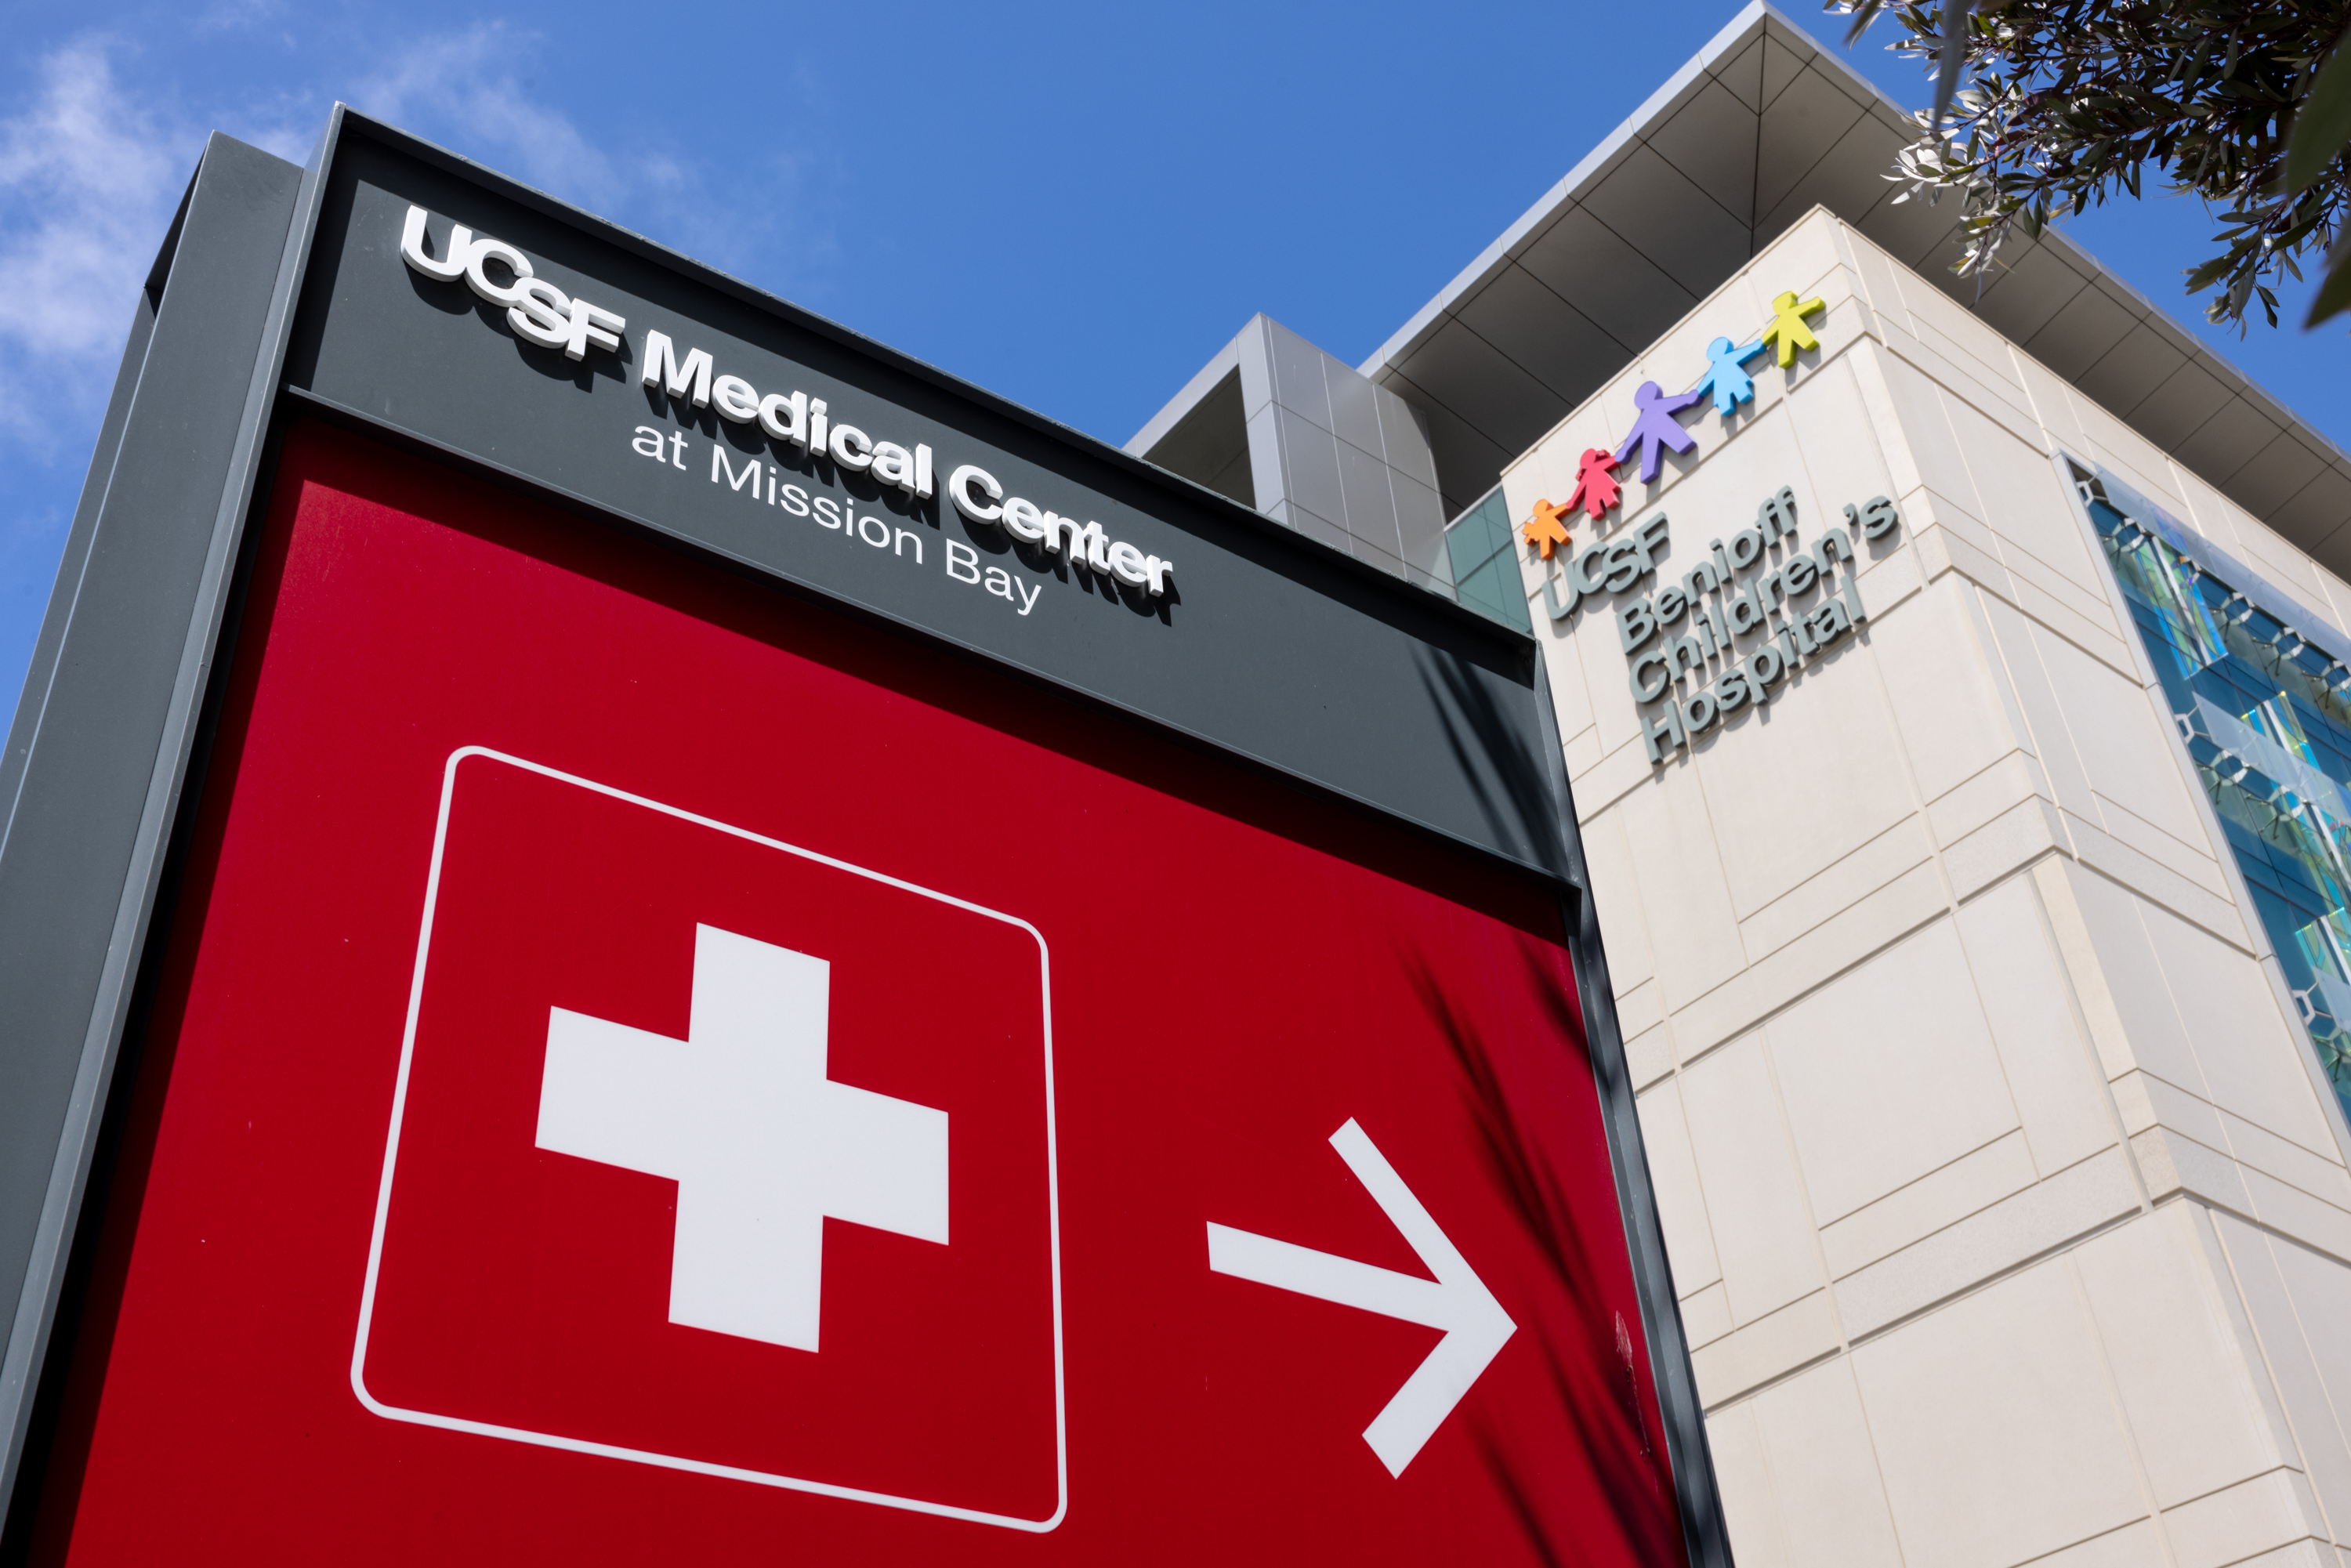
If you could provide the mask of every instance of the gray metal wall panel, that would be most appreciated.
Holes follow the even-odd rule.
[[[0,857],[5,857],[9,833],[15,822],[27,758],[45,714],[59,653],[74,616],[75,592],[89,557],[100,507],[112,469],[155,319],[154,298],[142,289],[138,298],[120,364],[63,551],[58,575],[34,646],[4,753],[0,753]],[[21,1151],[0,1145],[0,1173],[5,1173]],[[0,1109],[0,1139],[6,1136],[5,1111]]]
[[[253,380],[285,254],[301,170],[218,135],[206,147],[137,371],[109,463],[95,466],[44,631],[51,640],[37,700],[25,704],[13,731],[11,764],[17,771],[0,867],[0,996],[9,998],[0,1049],[0,1288],[8,1288],[13,1318],[0,1368],[0,1428],[8,1441],[0,1496],[13,1479],[66,1249],[145,926],[195,698],[200,698],[222,570],[224,493],[251,454]]]
[[[392,144],[402,140],[350,116],[333,162],[287,382],[327,402],[1127,710],[1552,876],[1564,866],[1555,804],[1541,789],[1531,643],[1275,529],[1252,513],[783,305],[759,298],[477,172],[453,168]],[[639,384],[648,329],[714,354],[717,373],[742,376],[761,392],[807,392],[876,438],[935,447],[939,482],[968,461],[1043,507],[1102,523],[1110,535],[1176,562],[1173,596],[1116,595],[1053,558],[1019,555],[998,528],[968,523],[940,497],[921,504]],[[626,318],[623,354],[592,351],[583,364],[524,342],[462,283],[421,278],[398,255],[410,204],[426,207],[441,237],[454,221],[521,248],[543,277]],[[732,474],[753,460],[921,539],[921,565],[910,548],[868,549],[713,479],[715,446]],[[1043,591],[1029,615],[945,571],[950,541]],[[632,451],[640,425],[686,437],[685,469]]]

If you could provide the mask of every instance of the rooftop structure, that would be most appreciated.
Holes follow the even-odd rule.
[[[1444,518],[1454,519],[1492,488],[1505,466],[1814,205],[1825,206],[2150,442],[2337,574],[2351,577],[2351,458],[2060,234],[2011,243],[1985,279],[1955,276],[1957,210],[1908,200],[1887,174],[1916,129],[1907,113],[1763,0],[1756,0],[1353,372],[1263,319],[1253,322],[1126,446],[1331,543],[1423,580],[1447,575],[1448,562],[1428,551],[1416,484],[1431,473]],[[1426,449],[1383,418],[1376,449],[1338,423],[1343,403],[1371,403],[1353,380],[1394,395],[1411,412]],[[1449,566],[1458,581],[1477,566],[1457,544]]]

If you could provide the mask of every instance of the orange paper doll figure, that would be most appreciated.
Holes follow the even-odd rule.
[[[1817,298],[1800,305],[1793,291],[1781,293],[1772,300],[1773,320],[1759,337],[1759,344],[1777,344],[1777,363],[1782,370],[1792,367],[1797,351],[1816,350],[1820,344],[1803,319],[1824,310],[1824,301]]]
[[[1581,506],[1592,519],[1597,520],[1608,510],[1619,505],[1621,498],[1620,486],[1609,476],[1619,461],[1614,455],[1604,449],[1588,449],[1583,453],[1575,487],[1563,508],[1571,511]]]
[[[1568,531],[1559,519],[1575,505],[1573,500],[1564,507],[1555,506],[1546,498],[1536,503],[1530,519],[1520,528],[1527,544],[1539,549],[1541,559],[1550,560],[1557,548],[1569,542]]]

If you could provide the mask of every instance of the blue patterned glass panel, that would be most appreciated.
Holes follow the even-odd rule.
[[[2075,469],[2079,488],[2199,779],[2212,802],[2321,1063],[2341,1099],[2351,1108],[2351,667],[2309,638],[2337,639],[2305,612],[2309,635],[2294,627],[2290,601],[2216,551],[2208,552],[2245,581],[2232,581],[2198,559],[2187,531],[2117,486]]]

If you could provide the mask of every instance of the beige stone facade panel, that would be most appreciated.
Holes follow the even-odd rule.
[[[2122,1150],[2094,1157],[1959,1220],[1900,1251],[1837,1281],[1834,1291],[1850,1336],[1859,1340],[1939,1303],[1958,1299],[1978,1284],[2096,1231],[2140,1208],[2144,1200]]]
[[[1925,815],[1932,841],[1948,853],[1989,825],[2022,809],[2035,806],[2050,815],[2054,841],[2062,842],[2064,835],[2053,814],[2056,809],[2045,778],[2031,755],[2020,747],[2003,756],[1976,774],[1928,799]],[[1918,727],[1932,730],[1931,721],[1922,717]],[[1886,641],[1882,639],[1877,645],[1883,654]]]
[[[2228,1111],[2215,1111],[2230,1155],[2250,1167],[2335,1207],[2351,1213],[2351,1174],[2338,1159],[2318,1154]]]
[[[2181,1030],[2200,1061],[2209,1097],[2217,1104],[2340,1166],[2343,1159],[2296,1055],[2297,1048],[2257,968],[2236,951],[2163,909],[2143,905],[2141,912],[2147,934],[2179,1014]]]
[[[2243,954],[2257,957],[2255,929],[2238,904],[2212,889],[2205,862],[2199,859],[2169,864],[2105,831],[2102,826],[2067,812],[2066,831],[2078,864],[2126,887],[2150,904],[2168,911]]]
[[[1955,899],[1965,902],[1996,883],[2068,846],[2070,836],[2062,813],[2038,796],[2022,801],[1991,821],[1946,846],[1942,866]]]
[[[1886,340],[1886,353],[1914,367],[1939,389],[1948,401],[1967,407],[2023,442],[2038,445],[2043,436],[2029,396],[2020,384],[1998,373],[1987,374],[1980,364],[1955,348],[1948,339],[1928,328],[1920,336],[1889,330]]]
[[[1761,1036],[1749,1036],[1681,1073],[1678,1080],[1707,1220],[1735,1323],[1752,1323],[1818,1291],[1825,1284],[1801,1179],[1778,1109],[1778,1099]]]
[[[2163,1540],[2152,1520],[2142,1520],[2032,1561],[2028,1568],[2171,1568]]]
[[[1676,1062],[1670,1028],[1661,1023],[1640,1034],[1628,1038],[1625,1042],[1625,1053],[1631,1086],[1636,1094],[1670,1075]]]
[[[1902,1559],[1868,1427],[1848,1360],[1839,1358],[1777,1383],[1753,1398],[1754,1416],[1777,1500],[1785,1545],[1795,1561],[1820,1568],[1898,1568]]]
[[[1918,866],[1780,949],[1769,963],[1744,970],[1676,1015],[1674,1022],[1681,1059],[1687,1063],[1863,960],[1887,943],[1947,914],[1949,894],[1937,866]]]
[[[1836,1353],[1841,1347],[1831,1295],[1823,1289],[1755,1321],[1741,1324],[1705,1346],[1693,1348],[1692,1362],[1700,1403],[1711,1408]]]
[[[1726,729],[1697,749],[1694,769],[1703,786],[1735,915],[1747,919],[1785,897],[1824,867],[1844,861],[1915,815],[1916,807],[1895,739],[1896,731],[1865,649],[1855,641],[1835,657],[1813,664],[1742,729]],[[1841,765],[1823,769],[1813,759],[1832,754]]]
[[[1948,577],[1927,589],[1922,599],[1896,616],[1893,604],[1876,612],[1869,641],[1900,730],[1904,751],[1924,801],[1938,801],[2012,755],[2033,756],[2022,713],[1990,650],[1980,613],[1960,583]],[[2037,766],[2026,781],[2035,791],[2047,791]],[[1865,592],[1873,588],[1874,571],[1862,578]],[[2022,796],[2002,800],[2001,810]]]
[[[1933,858],[1935,846],[1917,815],[1906,814],[1876,839],[1855,848],[1740,923],[1742,944],[1752,960],[1761,960]]]
[[[2333,1555],[2332,1543],[2325,1541],[2314,1498],[2301,1472],[2283,1467],[2268,1474],[2165,1511],[2164,1532],[2181,1568],[2222,1568],[2230,1563],[2295,1561],[2324,1562]],[[2242,1549],[2249,1544],[2268,1548],[2249,1556]]]
[[[2135,1164],[2149,1195],[2157,1201],[2184,1194],[2220,1208],[2258,1217],[2259,1211],[2248,1178],[2251,1173],[2219,1149],[2200,1143],[2172,1128],[2159,1125],[2149,1131],[2135,1134],[2130,1140]]]
[[[1926,928],[1805,997],[1772,1019],[1767,1031],[1793,1140],[1818,1222],[1843,1218],[2019,1128],[2019,1121],[1956,927],[1947,919]]]
[[[2124,1022],[2129,1062],[2209,1102],[2215,1098],[2166,979],[2163,959],[2147,928],[2146,902],[2111,879],[2077,869],[2070,870],[2067,880]]]
[[[1842,509],[1881,495],[1893,496],[1897,486],[1886,465],[1855,367],[1862,354],[1859,350],[1843,355],[1813,373],[1805,383],[1803,396],[1787,399],[1784,417],[1792,427],[1797,455],[1811,493],[1820,507],[1799,518],[1808,538],[1833,527],[1851,527]]]
[[[2087,451],[2080,454],[2107,466],[2150,498],[2185,517],[2188,509],[2175,465],[2118,419],[2077,392],[2070,392],[2074,417],[2081,427]],[[2248,517],[2245,520],[2256,528],[2261,527]]]
[[[2225,1248],[2225,1278],[2241,1294],[2239,1333],[2252,1337],[2244,1363],[2249,1381],[2309,1479],[2328,1522],[2330,1537],[2341,1543],[2351,1538],[2351,1354],[2332,1330],[2351,1312],[2351,1270],[2262,1232],[2243,1219],[2224,1214],[2212,1217],[2213,1233]]]
[[[1708,1422],[1710,1455],[1735,1562],[1742,1568],[1804,1568],[1790,1560],[1781,1522],[1781,1507],[1750,1403],[1736,1405]]]
[[[1637,1102],[1650,1178],[1677,1291],[1685,1297],[1715,1284],[1723,1278],[1712,1240],[1712,1230],[1683,1106],[1681,1085],[1670,1078],[1640,1096]]]
[[[2000,885],[1959,910],[1957,924],[2034,1166],[2042,1176],[2053,1175],[2119,1143],[2121,1128],[2105,1092],[2059,955],[2031,879],[2019,876]]]
[[[2086,1242],[2071,1255],[2154,1503],[2168,1512],[2273,1474],[2294,1459],[2273,1437],[2257,1392],[2239,1370],[2239,1348],[2220,1307],[2207,1259],[2184,1210],[2126,1225]],[[2185,1545],[2175,1519],[2165,1522],[2177,1551]],[[2254,1542],[2259,1551],[2286,1542],[2288,1536]]]
[[[1530,619],[1546,638],[1546,673],[1562,736],[1576,742],[1590,737],[1588,746],[1594,751],[1604,750],[1607,743],[1603,741],[1594,684],[1597,679],[1620,679],[1604,656],[1587,666],[1581,642],[1560,634],[1542,610],[1540,584],[1535,587],[1534,612]]]
[[[1964,460],[1979,502],[1977,513],[2001,538],[2003,557],[2013,566],[2021,553],[2059,575],[2078,596],[2079,608],[2111,623],[2113,619],[2104,583],[2105,564],[2095,559],[2080,530],[2053,465],[2042,441],[2020,439],[2011,432],[1999,427],[1966,405],[1946,396],[1942,405],[1963,450]]]
[[[2240,1209],[2273,1230],[2304,1243],[2312,1249],[2339,1260],[2351,1261],[2351,1217],[2334,1205],[2314,1197],[2297,1186],[2281,1180],[2240,1159],[2231,1150],[2226,1156],[2248,1195],[2247,1204]]]
[[[2060,377],[2011,344],[2010,354],[2030,398],[2037,419],[2052,450],[2087,454],[2088,435],[2074,413],[2074,392]]]
[[[1708,1344],[1730,1333],[1733,1327],[1729,1307],[1727,1291],[1719,1280],[1678,1298],[1687,1342],[1693,1349]]]
[[[1852,1359],[1907,1568],[2007,1568],[2101,1536],[2145,1517],[2147,1508],[2096,1341],[2064,1260],[2059,1260],[2005,1280],[1855,1352]]]
[[[1744,968],[1747,960],[1739,938],[1736,908],[1724,873],[1699,780],[1687,770],[1670,770],[1651,785],[1629,793],[1617,808],[1640,890],[1641,911],[1667,1009],[1677,1012]]]
[[[1896,610],[1914,595],[1924,591],[1927,582],[1917,550],[1902,541],[1882,541],[1866,547],[1858,583],[1872,625],[1867,629],[1874,638],[1876,619]],[[1899,544],[1899,548],[1886,548],[1890,542]]]
[[[1934,382],[1926,373],[1899,355],[1888,353],[1878,360],[1878,370],[1902,443],[1916,466],[1918,484],[1944,497],[1948,507],[1980,525],[1989,522],[1981,515],[1971,475]],[[1990,535],[1980,536],[1989,547]]]
[[[2031,633],[2066,740],[2080,760],[2083,775],[2098,796],[2119,802],[2139,819],[2168,834],[2167,852],[2175,849],[2210,861],[2216,850],[2205,831],[2189,783],[2175,761],[2165,733],[2135,680],[2036,624]],[[2094,803],[2061,798],[2060,803],[2095,820],[2103,820]]]
[[[1615,993],[1619,1030],[1627,1038],[1637,1038],[1663,1022],[1662,991],[1653,979],[1626,989],[1620,985]]]
[[[2040,1177],[2021,1128],[1959,1158],[1848,1216],[1824,1223],[1820,1236],[1831,1278],[1840,1280],[2032,1186]]]

